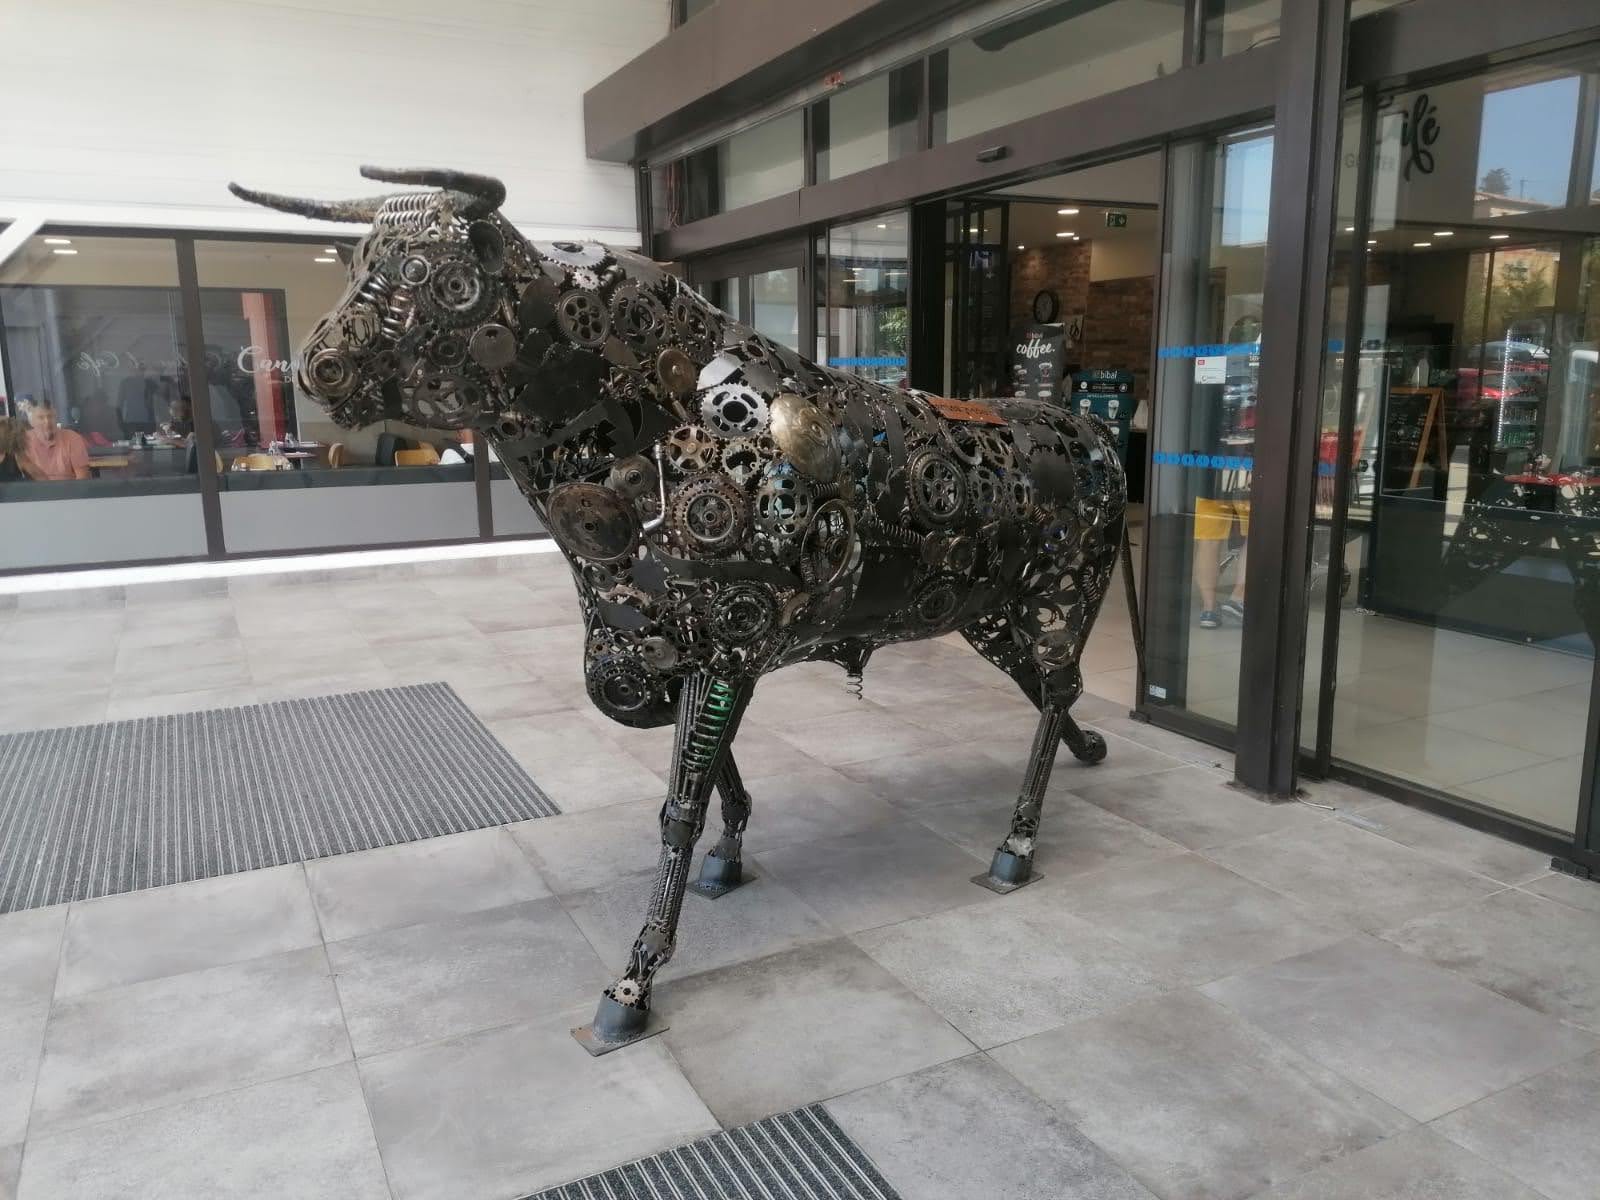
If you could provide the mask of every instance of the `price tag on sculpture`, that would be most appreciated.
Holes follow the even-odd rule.
[[[1006,425],[1006,420],[1001,417],[987,404],[977,401],[928,396],[927,401],[943,416],[947,419],[995,425]]]

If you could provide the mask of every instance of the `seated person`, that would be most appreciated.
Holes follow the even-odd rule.
[[[471,460],[474,452],[473,435],[469,428],[458,431],[458,440],[447,443],[439,458],[440,465],[462,464]]]
[[[26,457],[25,447],[27,427],[23,421],[0,417],[0,483],[16,482],[34,477],[34,469]]]
[[[34,400],[29,415],[30,430],[27,435],[24,452],[34,469],[34,478],[46,480],[90,479],[89,459],[87,443],[79,433],[59,426],[53,402],[41,397]]]

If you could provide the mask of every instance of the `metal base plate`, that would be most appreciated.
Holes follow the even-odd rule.
[[[1001,895],[1009,894],[1040,880],[1044,877],[1040,872],[1034,871],[1025,879],[1019,882],[1010,882],[997,880],[987,873],[981,873],[971,878],[971,882]]]
[[[756,881],[757,877],[745,871],[738,881],[730,883],[697,879],[687,885],[689,890],[709,899],[718,899],[743,886]]]
[[[593,1024],[571,1029],[572,1037],[592,1056],[597,1057],[650,1038],[666,1031],[669,1027],[663,1023],[650,1021],[642,1031],[620,1041],[610,1042],[600,1040],[594,1035]]]

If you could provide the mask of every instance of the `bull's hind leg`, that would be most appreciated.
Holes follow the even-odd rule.
[[[661,811],[662,845],[657,877],[644,924],[634,944],[625,971],[603,994],[592,1025],[574,1031],[576,1038],[593,1054],[602,1054],[660,1030],[646,1030],[653,977],[674,952],[678,924],[696,842],[703,829],[710,791],[720,772],[750,694],[748,682],[700,674],[684,680],[678,699],[677,723],[668,796]]]
[[[1024,886],[1036,879],[1032,866],[1043,800],[1067,718],[1065,707],[1048,702],[1041,711],[1023,782],[1014,809],[1010,828],[1006,837],[994,854],[988,874],[974,877],[974,881],[997,892],[1006,893]]]
[[[716,779],[716,787],[721,799],[721,810],[724,827],[722,835],[703,860],[700,876],[690,887],[699,894],[715,900],[751,880],[744,874],[742,862],[742,838],[751,812],[752,802],[740,776],[730,749],[725,757]]]

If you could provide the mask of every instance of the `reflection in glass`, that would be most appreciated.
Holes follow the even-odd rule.
[[[1539,60],[1381,98],[1374,145],[1358,150],[1371,161],[1373,226],[1366,240],[1359,346],[1332,342],[1324,379],[1356,377],[1333,457],[1349,482],[1332,710],[1321,713],[1336,758],[1556,831],[1571,832],[1576,818],[1594,648],[1600,625],[1600,211],[1591,202],[1588,122],[1579,106],[1598,102],[1579,77],[1600,65],[1592,50]],[[1432,118],[1439,132],[1434,142],[1407,136]],[[1321,653],[1315,617],[1307,657]]]
[[[760,272],[749,277],[750,303],[749,324],[757,331],[794,350],[799,351],[799,268],[793,267]]]
[[[933,58],[931,84],[935,144],[953,141],[1005,124],[1171,73],[1182,64],[1184,6],[1155,0],[1117,0],[1086,6],[1076,0],[1036,8],[953,46]]]
[[[819,183],[882,164],[916,150],[917,108],[922,73],[918,66],[880,74],[832,94],[813,107],[813,134],[816,145],[816,178]]]
[[[1246,607],[1245,572],[1250,524],[1254,444],[1272,148],[1271,130],[1254,130],[1173,147],[1169,161],[1170,256],[1160,340],[1152,461],[1146,702],[1190,711],[1228,726],[1236,722],[1242,631]]]
[[[698,151],[651,169],[652,223],[657,230],[668,229],[758,202],[800,188],[804,183],[803,111],[795,109]]]
[[[1208,60],[1248,51],[1277,39],[1283,0],[1205,0],[1202,58]]]
[[[14,423],[5,433],[14,449],[0,465],[0,539],[5,566],[18,567],[198,556],[206,551],[193,440],[193,423],[175,245],[170,238],[112,238],[53,233],[32,237],[0,270],[0,360]]]
[[[909,327],[908,290],[908,214],[901,210],[830,228],[826,241],[826,261],[819,272],[820,299],[817,329],[825,364],[893,386],[906,378]]]

